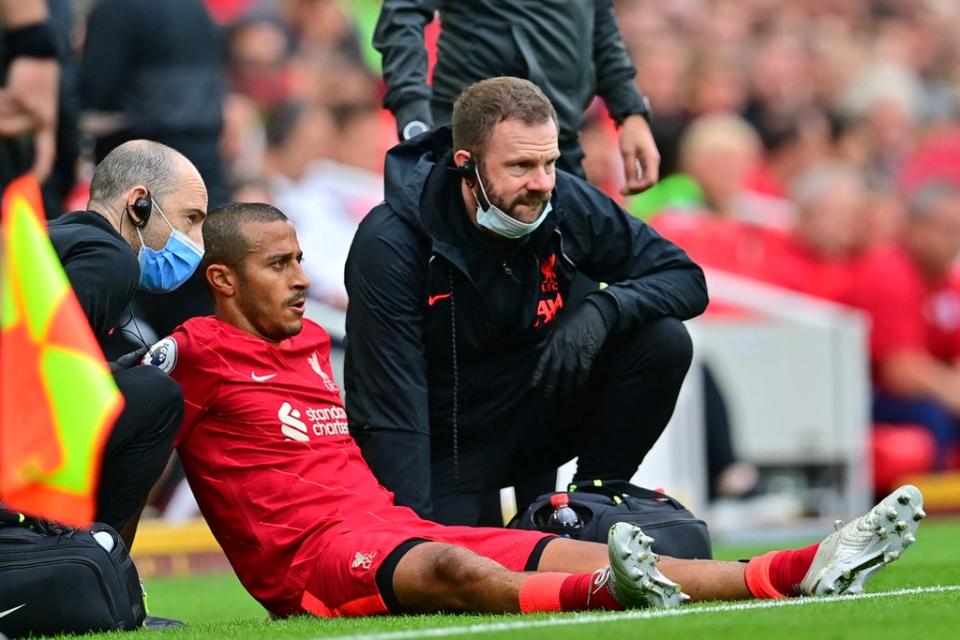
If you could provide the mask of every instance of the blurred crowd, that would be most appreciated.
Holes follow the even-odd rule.
[[[960,288],[955,266],[960,237],[960,4],[933,0],[881,1],[675,1],[622,0],[616,3],[623,34],[638,72],[638,81],[655,106],[654,130],[663,159],[660,184],[624,204],[686,250],[702,264],[857,308],[868,317],[873,384],[874,462],[878,491],[903,473],[960,467],[960,433]],[[610,150],[610,130],[598,110],[586,142],[588,176],[610,190],[620,174]],[[730,313],[716,304],[708,313]]]
[[[952,270],[960,239],[960,2],[946,0],[614,0],[622,35],[653,110],[653,128],[662,158],[659,185],[634,197],[620,196],[623,174],[614,125],[600,102],[589,105],[582,141],[588,179],[684,248],[701,264],[860,308],[870,315],[876,422],[895,424],[892,451],[901,450],[904,434],[914,433],[925,453],[917,464],[929,469],[955,465],[960,411],[960,283]],[[143,20],[129,20],[134,2],[74,0],[72,51],[78,70],[65,74],[64,107],[76,110],[82,161],[76,183],[49,213],[85,208],[85,167],[124,138],[151,137],[175,146],[198,164],[210,189],[211,208],[228,199],[275,203],[297,223],[315,298],[344,308],[343,265],[358,220],[382,198],[381,175],[385,151],[397,141],[395,121],[380,105],[384,91],[377,54],[370,44],[381,4],[376,0],[180,0],[141,3],[149,8]],[[436,19],[427,29],[424,42],[431,57],[441,25]],[[193,17],[179,6],[164,17],[159,5],[188,5],[204,11]],[[153,50],[145,43],[166,32],[165,48]],[[172,328],[157,320],[158,333]]]

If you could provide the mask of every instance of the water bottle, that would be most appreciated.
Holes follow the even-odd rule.
[[[115,545],[115,540],[107,531],[99,531],[91,535],[101,547],[105,549],[108,553],[112,551]]]
[[[564,537],[570,537],[578,532],[582,526],[582,521],[578,513],[569,506],[569,496],[565,493],[557,493],[550,497],[550,503],[554,510],[549,516],[547,525],[551,527],[553,531]]]

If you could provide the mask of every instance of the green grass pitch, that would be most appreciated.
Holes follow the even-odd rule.
[[[183,630],[162,632],[163,640],[225,638],[230,640],[345,637],[384,640],[472,637],[530,640],[553,640],[599,638],[614,640],[642,637],[660,640],[671,638],[717,638],[798,640],[862,638],[925,640],[960,637],[960,519],[926,521],[920,528],[917,544],[898,562],[874,577],[865,596],[827,599],[797,599],[773,602],[701,603],[670,611],[644,611],[526,616],[444,615],[328,620],[305,618],[270,621],[262,608],[245,593],[234,577],[226,575],[150,580],[146,585],[151,613],[183,619],[189,626]],[[715,553],[719,559],[740,559],[766,549],[718,548]],[[96,638],[118,638],[104,634]]]

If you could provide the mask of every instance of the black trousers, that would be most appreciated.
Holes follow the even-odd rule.
[[[452,456],[434,454],[431,467],[434,519],[445,524],[475,525],[478,521],[481,501],[486,494],[501,487],[519,484],[550,471],[574,457],[579,456],[575,480],[606,479],[630,479],[662,433],[674,410],[679,391],[692,359],[692,343],[683,323],[675,319],[661,319],[648,324],[633,334],[609,337],[594,365],[584,391],[566,398],[544,399],[540,390],[531,388],[529,399],[500,432],[501,437],[476,443],[461,431],[456,474]]]
[[[115,379],[125,401],[125,407],[114,426],[105,448],[98,492],[96,520],[120,529],[140,510],[150,490],[163,471],[172,452],[174,439],[183,419],[183,397],[179,386],[160,369],[150,366],[137,366],[116,372]]]

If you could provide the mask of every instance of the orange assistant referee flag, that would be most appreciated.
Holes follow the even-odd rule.
[[[112,426],[123,407],[123,399],[114,382],[99,347],[49,239],[46,229],[39,187],[34,179],[26,176],[11,183],[4,192],[2,202],[2,237],[0,241],[0,501],[8,509],[78,526],[89,525],[93,520],[102,449]]]

